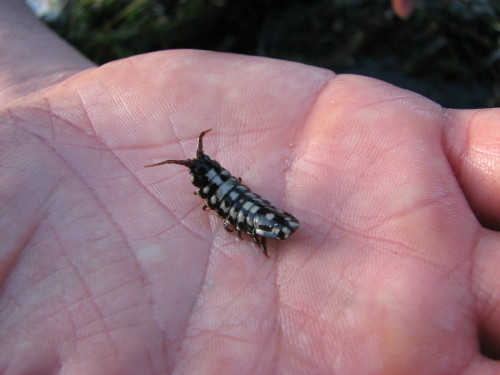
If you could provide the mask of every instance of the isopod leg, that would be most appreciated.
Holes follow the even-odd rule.
[[[202,208],[203,211],[209,211],[210,209],[207,204],[204,204]]]
[[[226,220],[225,222],[224,220],[223,226],[225,230],[229,232],[233,232],[234,230],[231,224]]]
[[[269,257],[266,246],[266,238],[262,236],[260,240],[259,239],[256,233],[253,233],[252,237],[255,243],[259,245],[261,247],[263,254],[267,257]]]
[[[263,252],[266,257],[270,257],[269,256],[267,252],[266,241],[266,237],[264,237],[262,236],[260,241],[261,243],[261,247]]]

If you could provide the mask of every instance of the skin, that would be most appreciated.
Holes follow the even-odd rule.
[[[367,77],[335,74],[322,69],[284,61],[199,51],[168,51],[133,57],[96,68],[38,23],[15,1],[2,3],[0,13],[0,63],[0,177],[0,374],[8,374],[500,374],[499,356],[500,338],[500,237],[498,231],[500,219],[500,109],[448,110],[416,94]],[[248,236],[242,241],[224,231],[221,220],[201,210],[203,202],[193,194],[186,168],[179,166],[142,167],[168,158],[185,159],[193,157],[199,132],[213,127],[204,140],[204,150],[253,189],[301,220],[301,227],[288,241],[268,241],[270,258],[265,258]]]

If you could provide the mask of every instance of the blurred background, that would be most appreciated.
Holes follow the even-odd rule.
[[[380,79],[422,94],[444,106],[454,108],[476,108],[500,106],[500,0],[417,0],[413,13],[402,19],[396,15],[389,0],[203,0],[25,0],[35,13],[56,32],[97,64],[142,53],[166,49],[191,48],[264,56],[300,62],[330,69],[338,73],[356,73]]]

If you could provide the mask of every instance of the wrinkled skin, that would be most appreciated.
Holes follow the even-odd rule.
[[[500,238],[497,230],[500,219],[500,109],[462,111],[445,109],[416,94],[367,77],[344,75],[285,61],[196,51],[171,51],[138,56],[96,68],[33,21],[26,32],[34,38],[28,42],[15,24],[0,16],[5,39],[0,48],[10,54],[0,66],[0,177],[0,374],[497,374],[500,339]],[[287,241],[268,241],[270,258],[265,258],[247,235],[243,241],[223,229],[221,220],[201,210],[203,202],[194,195],[185,167],[170,165],[146,169],[141,167],[167,158],[184,159],[193,156],[199,132],[214,127],[204,140],[205,150],[258,193],[297,217],[302,227]],[[13,4],[10,17],[30,17]],[[42,40],[47,50],[36,51]]]

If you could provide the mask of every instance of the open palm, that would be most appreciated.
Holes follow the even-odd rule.
[[[447,111],[420,96],[369,78],[338,75],[321,69],[281,61],[204,52],[174,51],[139,56],[87,71],[4,104],[1,116],[0,267],[0,372],[7,374],[166,374],[498,374],[500,365],[481,355],[479,341],[490,353],[500,340],[499,293],[499,234],[480,225],[498,223],[500,200],[495,193],[499,186],[499,111]],[[203,203],[193,192],[186,169],[173,164],[144,170],[142,166],[166,159],[193,158],[199,132],[214,128],[204,139],[204,150],[255,191],[300,219],[301,228],[287,241],[268,241],[268,259],[246,234],[243,241],[225,231],[220,218],[201,210]]]

